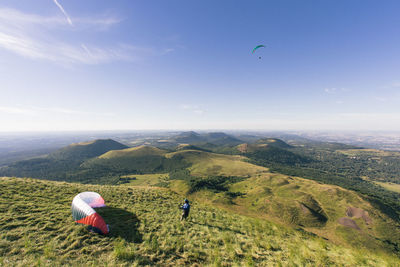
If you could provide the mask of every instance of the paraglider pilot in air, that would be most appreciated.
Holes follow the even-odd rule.
[[[190,208],[189,200],[187,199],[185,199],[184,202],[184,204],[179,208],[183,210],[183,212],[180,220],[182,221],[182,220],[187,218],[189,214]]]
[[[261,48],[265,48],[267,46],[263,45],[258,45],[252,50],[252,54],[254,54],[257,49]],[[257,57],[260,59],[261,59],[261,56]]]

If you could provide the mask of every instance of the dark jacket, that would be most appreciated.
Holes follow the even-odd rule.
[[[190,209],[190,205],[188,203],[184,203],[181,207],[182,210],[183,208],[184,213],[189,214]]]

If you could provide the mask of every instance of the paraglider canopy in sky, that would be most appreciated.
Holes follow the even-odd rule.
[[[257,50],[260,48],[265,48],[265,45],[258,45],[252,50],[252,54],[254,54],[256,51]],[[259,59],[261,59],[261,56],[259,56]]]

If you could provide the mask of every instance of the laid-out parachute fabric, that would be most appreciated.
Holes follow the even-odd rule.
[[[259,45],[255,47],[252,51],[253,55],[255,51],[260,48],[263,47],[265,48],[265,45]]]
[[[105,207],[104,200],[98,193],[94,192],[82,192],[74,197],[72,204],[72,214],[75,222],[91,226],[94,230],[103,234],[108,234],[109,230],[104,220],[93,208]]]

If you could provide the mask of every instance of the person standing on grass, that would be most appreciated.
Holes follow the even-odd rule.
[[[185,199],[184,202],[184,204],[179,208],[183,210],[183,212],[180,220],[182,221],[182,220],[187,218],[189,214],[190,208],[189,200],[187,199]]]

